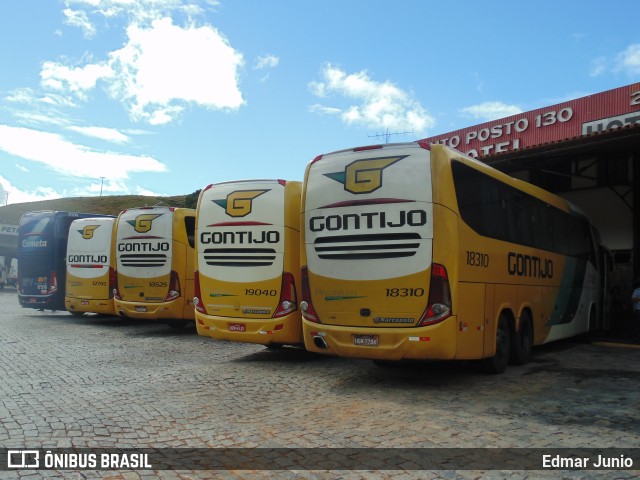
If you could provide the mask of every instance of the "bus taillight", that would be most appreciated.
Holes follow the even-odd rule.
[[[48,295],[54,294],[57,290],[57,279],[55,271],[50,272],[50,280],[48,288],[46,292],[47,296]]]
[[[196,310],[200,313],[207,314],[207,312],[203,302],[201,298],[201,293],[199,277],[199,271],[195,271],[194,278],[194,296],[193,303]]]
[[[110,297],[108,298],[113,298],[116,291],[117,283],[117,274],[114,268],[113,267],[109,267],[109,291]]]
[[[274,318],[281,317],[289,314],[297,309],[296,300],[297,302],[294,278],[292,274],[288,272],[284,272],[282,278],[282,283],[280,299],[278,306],[272,317]]]
[[[311,301],[311,297],[310,290],[308,274],[308,267],[305,265],[301,267],[301,286],[302,292],[301,310],[302,314],[305,319],[316,323],[320,323],[317,313],[315,311]]]
[[[432,266],[428,305],[426,310],[423,314],[417,326],[422,326],[434,324],[442,321],[451,316],[451,296],[449,282],[447,272],[445,267],[439,264],[434,263]]]
[[[165,297],[165,301],[171,301],[176,299],[180,297],[180,285],[178,273],[172,269],[170,278],[169,291]]]

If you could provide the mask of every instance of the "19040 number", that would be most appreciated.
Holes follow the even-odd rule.
[[[277,290],[273,289],[272,290],[266,289],[256,289],[248,288],[250,289],[245,289],[245,295],[250,296],[276,296],[277,294]]]

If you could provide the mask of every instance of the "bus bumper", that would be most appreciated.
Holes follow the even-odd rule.
[[[96,313],[106,315],[116,315],[114,301],[111,299],[86,299],[71,297],[65,297],[65,307],[68,312],[85,312]]]
[[[183,319],[183,302],[179,299],[168,302],[154,303],[128,302],[119,300],[114,300],[115,313],[121,317],[128,318],[152,320],[179,319]]]
[[[297,311],[283,317],[263,319],[253,319],[229,317],[222,317],[203,314],[196,311],[196,324],[198,335],[207,336],[220,340],[253,343],[265,345],[274,344],[302,344],[300,313]]]
[[[303,336],[306,349],[313,352],[346,357],[380,360],[400,360],[404,359],[427,360],[449,360],[455,358],[456,350],[456,317],[452,316],[440,323],[424,327],[404,328],[369,328],[334,326],[310,322],[303,319]]]
[[[42,309],[53,310],[58,310],[63,307],[59,304],[58,296],[54,294],[48,295],[32,295],[22,294],[18,293],[18,298],[20,306],[24,308]]]

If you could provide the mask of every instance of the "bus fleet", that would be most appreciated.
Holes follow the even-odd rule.
[[[509,364],[526,364],[534,346],[592,331],[602,323],[604,271],[598,233],[580,210],[562,198],[511,177],[447,146],[414,142],[349,149],[318,156],[307,165],[303,183],[283,180],[248,180],[211,184],[201,191],[196,210],[166,207],[147,207],[124,210],[116,219],[52,211],[25,214],[19,229],[19,300],[23,307],[65,309],[76,314],[91,312],[134,318],[166,320],[174,327],[194,320],[198,333],[215,339],[256,343],[269,346],[300,345],[316,353],[374,360],[380,365],[401,360],[477,360],[491,373],[502,373]]]

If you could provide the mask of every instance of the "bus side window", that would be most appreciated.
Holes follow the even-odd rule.
[[[191,248],[195,248],[195,216],[185,216],[184,220],[185,228],[186,233],[188,242]]]

